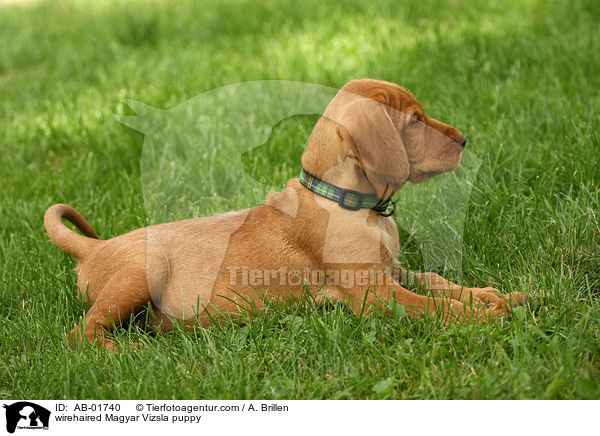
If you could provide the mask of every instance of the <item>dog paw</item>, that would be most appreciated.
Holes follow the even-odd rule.
[[[444,309],[442,317],[446,324],[453,323],[472,323],[479,324],[497,320],[503,318],[508,314],[504,305],[498,304],[492,307],[481,304],[475,304],[471,305],[462,303],[456,300],[446,300],[444,303]]]
[[[466,288],[462,296],[461,301],[466,304],[472,304],[476,305],[480,303],[485,305],[494,304],[498,304],[503,301],[502,297],[499,291],[492,287],[488,287],[484,288]]]
[[[464,304],[457,300],[451,299],[443,301],[443,309],[442,318],[445,323],[468,323],[472,322],[479,323],[484,322],[491,317],[491,313],[489,309],[481,308],[475,306]]]
[[[494,313],[498,313],[502,312],[511,313],[511,306],[520,305],[524,305],[528,299],[522,292],[515,292],[507,294],[503,294],[493,287],[487,287],[485,288],[469,288],[462,299],[463,303],[476,306],[493,306],[491,310]]]

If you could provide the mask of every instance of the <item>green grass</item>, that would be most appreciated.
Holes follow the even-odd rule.
[[[600,398],[600,134],[600,5],[597,1],[445,2],[354,2],[338,7],[322,1],[294,2],[207,1],[89,2],[72,0],[0,8],[0,224],[0,398],[305,398]],[[468,207],[463,258],[464,283],[473,286],[490,284],[507,291],[528,291],[532,303],[503,324],[445,326],[433,319],[414,321],[376,317],[357,318],[344,306],[300,304],[285,310],[275,306],[247,324],[152,335],[140,321],[116,332],[117,341],[142,341],[148,348],[113,354],[93,347],[70,347],[64,336],[86,309],[75,297],[74,260],[50,243],[41,223],[44,210],[53,203],[68,202],[84,214],[104,239],[146,224],[139,168],[143,136],[114,121],[113,113],[128,113],[122,102],[129,97],[160,108],[170,108],[214,87],[247,80],[280,79],[312,82],[335,87],[362,76],[394,81],[410,89],[430,114],[463,130],[469,138],[468,148],[483,160]],[[315,117],[300,117],[280,123],[268,144],[243,158],[248,171],[265,184],[283,189],[286,178],[297,176],[300,154]],[[403,264],[419,270],[423,259],[412,236],[402,232]],[[261,197],[247,199],[259,205]]]

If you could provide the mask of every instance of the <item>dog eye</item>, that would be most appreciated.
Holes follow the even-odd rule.
[[[419,121],[418,117],[415,113],[415,115],[413,115],[409,123],[411,125],[416,125]]]

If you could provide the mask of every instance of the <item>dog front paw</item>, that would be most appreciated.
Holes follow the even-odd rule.
[[[453,323],[482,323],[496,318],[500,316],[500,314],[489,308],[481,306],[465,304],[453,299],[443,300],[443,306],[442,319],[446,324]]]
[[[492,312],[497,313],[502,312],[511,313],[511,306],[519,305],[523,305],[526,303],[527,299],[526,295],[520,292],[515,292],[507,294],[503,294],[493,287],[487,287],[485,288],[467,288],[462,296],[461,301],[466,304],[477,306],[483,305],[485,306],[489,306],[493,305]]]

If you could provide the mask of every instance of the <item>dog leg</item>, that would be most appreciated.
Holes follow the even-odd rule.
[[[123,274],[117,275],[108,281],[91,307],[88,311],[82,324],[73,329],[70,334],[74,340],[79,341],[85,340],[90,343],[97,341],[101,345],[117,353],[118,349],[111,339],[106,338],[107,329],[114,329],[124,321],[128,320],[132,313],[146,305],[151,299],[146,283],[145,276]]]
[[[511,313],[511,306],[518,304],[525,304],[526,300],[526,295],[520,292],[515,292],[507,294],[502,294],[496,289],[491,287],[479,288],[470,288],[458,285],[445,279],[436,273],[410,273],[410,277],[409,282],[414,283],[419,289],[430,290],[435,297],[445,297],[455,299],[460,301],[464,304],[474,305],[483,304],[483,305],[494,304],[492,311]],[[406,278],[406,270],[402,270],[402,276]]]
[[[394,284],[379,292],[367,291],[363,288],[355,288],[350,291],[345,302],[349,304],[352,310],[357,314],[368,313],[375,308],[389,315],[393,314],[393,309],[388,302],[395,301],[403,306],[410,317],[414,319],[420,318],[424,315],[440,314],[444,322],[482,322],[497,315],[488,309],[469,308],[459,301],[448,296],[436,297],[429,297],[416,294],[398,285]]]

